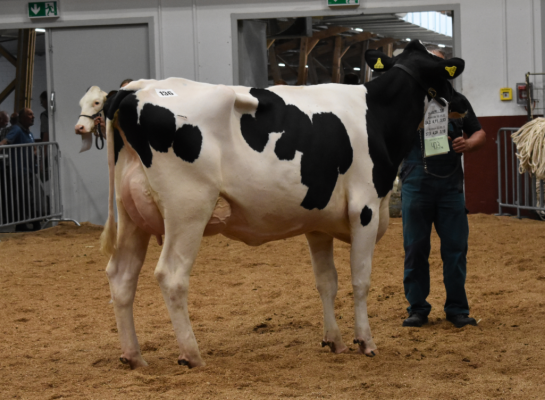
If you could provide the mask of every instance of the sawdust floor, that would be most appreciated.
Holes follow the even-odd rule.
[[[353,307],[349,271],[349,245],[336,241],[335,254],[339,277],[337,315],[344,339],[352,351],[336,356],[320,346],[322,335],[322,310],[315,284],[304,237],[274,242],[255,248],[219,236],[205,238],[192,274],[189,302],[194,331],[207,366],[190,370],[177,365],[177,346],[163,299],[152,274],[161,250],[153,240],[141,275],[135,303],[135,321],[143,353],[150,366],[133,372],[119,362],[120,351],[105,269],[107,259],[98,252],[98,238],[102,227],[85,224],[79,228],[67,223],[36,233],[1,235],[0,249],[0,398],[41,399],[240,399],[276,399],[280,398],[325,399],[541,399],[545,398],[545,223],[536,221],[471,214],[467,289],[473,316],[480,321],[479,326],[457,329],[444,319],[442,308],[444,297],[438,240],[434,233],[432,256],[431,324],[420,329],[400,327],[407,307],[402,285],[403,261],[401,219],[394,219],[375,252],[369,308],[371,326],[380,354],[373,359],[356,354],[353,338]]]

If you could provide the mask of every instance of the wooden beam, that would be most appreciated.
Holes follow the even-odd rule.
[[[329,74],[329,70],[321,63],[316,59],[316,58],[312,57],[314,63],[324,70],[327,74]]]
[[[339,36],[335,37],[335,41],[333,50],[332,79],[332,83],[339,83],[343,74],[341,67],[341,62],[344,55],[345,55],[352,45],[357,43],[361,41],[368,40],[372,37],[377,36],[369,32],[364,32],[349,38],[344,39]]]
[[[336,35],[343,32],[350,30],[350,28],[344,27],[332,27],[325,30],[313,33],[312,40],[316,40],[316,42],[312,48],[320,41]],[[300,44],[299,40],[295,39],[277,46],[277,54],[281,54],[287,51],[296,49]]]
[[[353,37],[344,38],[343,42],[343,46],[349,47],[354,44],[368,40],[373,37],[376,37],[376,35],[370,32],[362,32],[362,33],[352,36]]]
[[[360,80],[361,84],[366,82],[367,72],[367,68],[369,68],[367,65],[365,58],[365,53],[368,48],[369,44],[369,40],[366,41],[365,41],[361,44],[360,75]]]
[[[387,57],[392,57],[393,55],[393,43],[386,44],[388,45],[383,46],[384,53],[385,53],[389,56]]]
[[[319,56],[332,52],[334,47],[334,42],[332,41],[328,41],[328,43],[319,47],[314,53],[317,56]]]
[[[299,60],[297,80],[296,85],[306,85],[306,80],[307,74],[306,69],[307,61],[309,52],[307,50],[309,42],[306,38],[300,38],[300,45]]]
[[[372,80],[372,75],[373,71],[370,67],[366,68],[366,72],[365,79],[364,83],[366,83]]]
[[[395,42],[394,45],[394,51],[398,49],[405,49],[405,47],[410,43],[408,42],[402,41],[400,42]]]
[[[321,39],[314,38],[314,37],[312,38],[307,38],[307,56],[308,56]]]
[[[267,49],[269,49],[275,41],[275,39],[267,39]]]
[[[7,59],[13,66],[16,66],[17,59],[14,57],[0,44],[0,55],[1,55]]]
[[[14,110],[15,112],[23,108],[30,108],[31,102],[34,66],[35,43],[36,33],[34,29],[20,29],[18,37],[18,53],[16,71],[16,81],[14,105]]]
[[[332,65],[332,74],[331,83],[339,83],[340,81],[341,58],[342,58],[341,52],[342,50],[342,39],[339,35],[335,39],[334,45]]]
[[[286,68],[290,69],[297,77],[298,72],[297,70],[289,65],[287,61],[285,61],[277,52],[276,57],[285,64]]]
[[[335,26],[337,27],[331,27],[325,30],[313,33],[313,34],[312,38],[319,39],[317,40],[322,40],[332,36],[335,36],[343,32],[350,30],[351,28],[339,26]]]
[[[276,50],[277,54],[281,54],[287,51],[297,49],[297,47],[301,45],[300,44],[299,40],[292,40],[290,41],[276,46]]]
[[[275,83],[281,81],[282,79],[281,73],[276,56],[275,46],[271,44],[271,46],[268,50],[269,58],[269,62],[272,74],[273,80]]]
[[[0,94],[0,103],[2,103],[15,89],[16,84],[16,80],[14,79]]]
[[[307,61],[308,65],[308,79],[312,85],[319,84],[318,73],[317,75],[315,59],[313,57],[309,57]]]
[[[319,39],[314,37],[310,38],[301,38],[300,50],[299,55],[299,71],[298,76],[297,85],[306,85],[306,78],[308,75],[308,68],[306,67],[308,64],[308,58],[310,54],[319,41]]]
[[[369,48],[372,49],[377,49],[399,40],[400,39],[390,38],[382,38],[384,39],[380,39],[371,43],[370,42]]]

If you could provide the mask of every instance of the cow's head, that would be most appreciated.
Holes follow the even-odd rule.
[[[81,152],[87,150],[92,142],[92,133],[96,132],[94,118],[100,114],[104,107],[107,95],[107,93],[103,91],[97,86],[91,86],[79,102],[81,109],[80,115],[75,127],[75,133],[81,135],[82,135],[83,144]]]
[[[429,52],[419,40],[413,40],[407,45],[402,53],[394,57],[389,57],[383,52],[376,50],[368,50],[365,54],[366,61],[369,66],[375,70],[380,71],[387,71],[398,68],[403,69],[407,74],[411,75],[413,80],[423,89],[423,93],[427,93],[428,99],[434,97],[440,102],[442,97],[451,104],[451,109],[457,108],[457,96],[449,80],[456,78],[463,72],[465,65],[464,59],[456,58],[445,60]],[[461,112],[465,112],[467,108],[455,111]]]

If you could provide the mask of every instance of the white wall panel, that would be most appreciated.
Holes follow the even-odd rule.
[[[501,102],[499,95],[500,88],[508,85],[506,78],[506,68],[504,44],[505,38],[503,25],[505,17],[503,4],[505,0],[480,0],[471,5],[465,2],[461,7],[462,35],[462,57],[466,62],[462,90],[473,106],[477,115],[482,116],[513,114],[521,111],[513,102]]]
[[[155,22],[156,71],[158,77],[181,76],[206,82],[229,84],[233,82],[233,67],[231,14],[252,13],[281,13],[292,12],[299,15],[311,13],[346,12],[342,10],[331,11],[325,4],[325,0],[301,0],[297,1],[277,0],[153,0],[62,0],[61,16],[56,23],[70,23],[108,18],[152,17]],[[500,102],[499,89],[506,86],[515,89],[515,83],[522,80],[526,71],[542,71],[541,14],[541,0],[363,0],[359,12],[379,8],[387,8],[393,11],[405,11],[413,6],[432,10],[438,5],[459,4],[461,27],[461,55],[466,61],[467,67],[462,79],[463,91],[473,103],[478,114],[483,116],[524,114],[524,109],[511,102]],[[25,9],[27,2],[18,0],[3,0],[0,24],[29,24]]]
[[[193,15],[192,0],[162,0],[161,5],[161,25],[162,33],[161,37],[162,57],[164,65],[162,73],[163,77],[182,77],[195,80],[196,78],[194,58],[195,47],[194,49]]]

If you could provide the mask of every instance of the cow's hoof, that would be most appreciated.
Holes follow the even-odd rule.
[[[190,361],[188,361],[184,359],[180,359],[179,361],[178,359],[178,364],[181,365],[187,366],[191,369],[192,367],[189,362]]]
[[[348,348],[342,343],[339,344],[339,345],[332,341],[327,341],[323,340],[321,343],[322,347],[329,346],[331,352],[338,354],[345,352]]]
[[[138,356],[133,358],[129,358],[125,356],[121,356],[120,358],[120,362],[126,365],[129,365],[131,369],[135,369],[148,366],[147,362],[140,356]]]
[[[366,345],[365,341],[361,339],[354,339],[353,343],[358,345],[360,353],[364,354],[369,357],[373,357],[378,353],[376,349],[368,348]]]
[[[191,362],[187,360],[184,358],[180,359],[178,359],[178,364],[181,365],[186,366],[190,369],[194,368],[195,367],[203,366],[206,364],[201,360],[200,360],[196,362]]]

